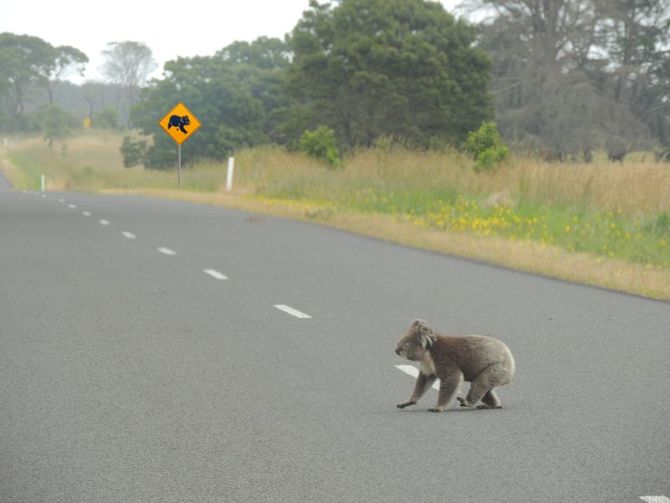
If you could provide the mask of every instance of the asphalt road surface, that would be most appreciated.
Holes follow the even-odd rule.
[[[639,502],[643,496],[670,496],[670,306],[666,303],[551,280],[360,237],[314,225],[212,207],[141,198],[70,193],[26,193],[4,190],[0,194],[0,502],[189,502],[282,501],[431,502]],[[415,381],[394,366],[407,363],[394,355],[396,341],[416,317],[449,334],[478,333],[502,338],[516,355],[517,371],[514,383],[499,390],[504,409],[489,411],[459,409],[454,403],[442,415],[428,412],[438,394],[432,389],[416,407],[399,411],[395,406],[410,396]]]

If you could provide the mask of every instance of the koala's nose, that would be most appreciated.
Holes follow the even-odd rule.
[[[399,356],[400,354],[399,350],[397,349],[393,352],[395,352],[395,354]]]

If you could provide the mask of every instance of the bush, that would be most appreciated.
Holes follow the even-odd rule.
[[[302,135],[299,142],[299,150],[309,155],[325,162],[331,167],[337,167],[341,165],[341,160],[336,145],[335,134],[333,130],[325,126],[321,126],[313,131],[306,130]]]
[[[507,145],[503,143],[495,123],[491,121],[483,123],[477,131],[470,132],[465,147],[466,152],[472,155],[475,161],[474,169],[478,172],[491,170],[504,160],[509,157],[509,149]]]
[[[124,167],[129,168],[144,163],[147,150],[147,144],[146,140],[133,140],[130,136],[125,136],[123,139],[122,145],[120,149],[123,156],[123,161]]]
[[[171,139],[167,138],[160,140],[147,149],[144,161],[145,167],[149,169],[164,170],[176,168],[177,164],[177,152],[172,143]]]
[[[77,118],[62,108],[56,105],[50,105],[41,112],[41,124],[44,137],[51,147],[54,139],[61,139],[70,135],[73,129],[79,127],[79,122]]]

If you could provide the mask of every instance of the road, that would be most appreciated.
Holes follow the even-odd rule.
[[[670,495],[670,408],[666,388],[670,382],[670,308],[669,304],[543,278],[395,245],[309,224],[212,207],[143,198],[75,193],[24,193],[4,189],[0,199],[0,502],[200,502],[266,501],[635,502],[648,495]],[[438,394],[432,389],[416,407],[399,411],[395,406],[409,397],[414,381],[394,366],[405,363],[394,354],[396,341],[415,318],[422,318],[446,333],[477,333],[499,337],[512,349],[518,366],[514,383],[500,390],[503,410],[471,411],[452,406],[443,414],[428,413]],[[300,318],[276,307],[282,304],[311,317]]]

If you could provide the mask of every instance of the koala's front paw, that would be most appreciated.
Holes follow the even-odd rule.
[[[471,407],[471,403],[470,405],[465,398],[459,396],[457,399],[460,403],[460,406],[463,407]]]
[[[428,411],[431,412],[435,412],[437,413],[442,412],[446,409],[444,408],[437,407],[435,408],[429,408]]]
[[[397,404],[397,408],[399,409],[403,409],[404,408],[412,405],[416,405],[417,402],[415,401],[410,401],[399,404]]]

